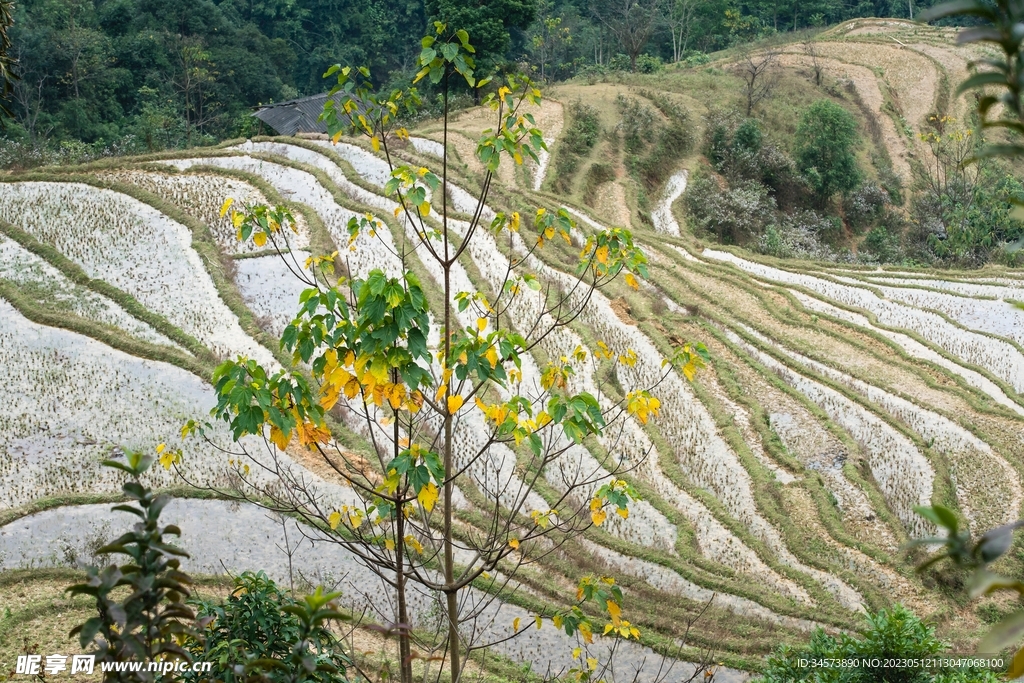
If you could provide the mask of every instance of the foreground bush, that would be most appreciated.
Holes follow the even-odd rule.
[[[67,588],[69,593],[93,598],[97,614],[70,631],[95,659],[97,674],[104,664],[159,661],[184,663],[211,662],[211,670],[172,676],[146,670],[103,671],[103,681],[148,682],[159,679],[199,682],[264,681],[271,683],[343,683],[350,662],[326,624],[344,617],[333,606],[340,593],[325,593],[320,589],[299,601],[284,595],[264,573],[245,573],[235,579],[235,590],[224,604],[199,599],[190,602],[198,608],[198,617],[186,603],[192,579],[180,569],[180,559],[189,555],[167,541],[167,536],[181,536],[176,525],[160,525],[160,513],[172,499],[166,494],[157,494],[139,482],[156,457],[133,452],[127,454],[126,461],[108,460],[103,463],[130,475],[122,490],[134,504],[115,505],[113,509],[133,514],[142,520],[130,531],[96,551],[101,555],[121,554],[128,557],[126,564],[87,568],[84,582]]]
[[[931,670],[921,667],[887,667],[857,666],[824,668],[799,665],[801,660],[851,660],[865,658],[881,660],[892,659],[915,659],[935,657],[946,651],[947,645],[935,637],[934,628],[925,624],[909,610],[901,605],[866,615],[867,629],[860,638],[845,634],[834,637],[819,629],[814,632],[808,645],[800,647],[781,646],[769,659],[762,683],[777,683],[803,681],[846,683],[869,683],[873,682],[900,683],[994,683],[999,679],[992,671],[978,669],[953,669]]]
[[[257,573],[248,571],[234,578],[235,587],[226,601],[197,599],[191,602],[202,629],[187,640],[187,645],[195,660],[213,663],[212,671],[199,675],[188,671],[182,679],[190,683],[209,680],[227,683],[246,680],[245,670],[255,666],[267,670],[263,679],[274,683],[292,680],[285,664],[298,643],[304,641],[308,652],[303,656],[308,664],[309,676],[305,679],[313,683],[344,683],[344,670],[351,664],[336,636],[324,625],[314,625],[308,634],[304,632],[303,623],[295,611],[302,604],[283,592],[262,570]]]

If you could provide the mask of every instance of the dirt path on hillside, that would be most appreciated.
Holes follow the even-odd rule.
[[[596,189],[597,200],[595,208],[599,215],[607,220],[610,225],[620,227],[631,228],[630,212],[623,183],[628,175],[620,162],[616,169],[617,180],[602,184]]]
[[[564,111],[561,103],[553,100],[543,100],[540,107],[530,107],[527,111],[533,114],[538,128],[542,131],[544,139],[549,149],[552,151],[564,127]],[[545,179],[549,167],[550,153],[542,150],[538,154],[540,161],[539,165],[528,161],[532,175],[531,186],[533,190],[539,190]]]
[[[930,44],[922,43],[912,43],[908,47],[933,59],[940,64],[944,70],[949,81],[950,94],[951,98],[960,83],[968,77],[967,59],[951,50]],[[966,99],[962,96],[950,102],[948,113],[959,121],[964,121],[969,109]]]
[[[939,78],[936,67],[927,57],[895,44],[891,46],[876,43],[820,42],[816,44],[821,53],[834,59],[867,67],[875,73],[878,68],[882,70],[884,79],[893,89],[904,117],[911,126],[917,129],[924,123],[929,113],[933,111]]]
[[[882,109],[884,99],[875,75],[869,68],[851,64],[828,58],[819,58],[819,62],[823,64],[826,74],[836,78],[849,78],[853,83],[862,101],[877,119],[882,132],[883,141],[892,160],[894,170],[903,177],[905,184],[913,179],[908,161],[908,147],[905,138],[897,130],[892,120]],[[780,58],[783,66],[809,68],[811,64],[810,59],[804,55],[795,53],[786,53]]]

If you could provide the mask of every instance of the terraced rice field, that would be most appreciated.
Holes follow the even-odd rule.
[[[651,260],[651,276],[638,293],[618,284],[595,296],[582,316],[536,349],[548,357],[601,342],[639,355],[635,371],[613,378],[622,393],[650,382],[676,345],[705,342],[714,360],[693,384],[673,372],[659,388],[661,416],[645,425],[630,420],[596,452],[574,446],[526,505],[540,509],[564,482],[562,469],[604,472],[608,456],[637,464],[626,477],[644,495],[628,519],[594,529],[522,573],[517,596],[501,596],[483,630],[502,634],[533,605],[570,602],[572,580],[586,572],[615,573],[626,589],[629,615],[646,637],[625,655],[633,663],[674,643],[678,624],[714,598],[690,645],[713,645],[730,668],[749,669],[780,642],[797,641],[818,624],[834,631],[856,627],[859,610],[903,601],[924,615],[942,616],[954,635],[972,632],[974,617],[923,585],[900,545],[932,530],[911,508],[942,502],[977,530],[1020,517],[1024,465],[1024,312],[1010,304],[1024,299],[1024,272],[1005,270],[966,273],[843,268],[759,258],[738,250],[702,247],[689,235],[674,209],[687,184],[684,170],[668,181],[653,212],[655,229],[635,229]],[[274,341],[296,310],[300,288],[279,258],[236,243],[217,211],[223,200],[288,202],[299,217],[299,230],[284,247],[298,270],[309,254],[341,250],[353,278],[379,267],[394,275],[403,269],[398,257],[415,243],[382,193],[388,166],[365,146],[302,139],[268,138],[136,162],[131,159],[0,182],[0,365],[9,397],[0,409],[0,570],[68,564],[88,559],[90,542],[118,523],[91,505],[112,498],[120,483],[96,463],[121,448],[147,449],[172,441],[185,419],[204,416],[215,400],[207,378],[218,358],[243,354],[275,367],[286,362]],[[167,512],[178,516],[197,572],[264,567],[280,579],[287,566],[275,544],[281,527],[254,508],[201,497],[160,469],[149,483],[174,489],[180,498]],[[339,577],[352,604],[368,603],[380,586],[338,548],[316,541],[296,555],[310,575]],[[462,291],[488,290],[503,278],[510,252],[479,232],[453,274]],[[537,189],[547,162],[525,174],[508,173],[486,212],[552,201]],[[197,483],[226,483],[229,455],[189,445],[185,469]],[[303,453],[282,457],[291,477],[312,477],[339,506],[354,495]],[[496,448],[469,476],[483,489],[516,481],[515,454]],[[539,666],[561,666],[551,634],[509,644],[503,654]],[[528,261],[528,269],[547,282],[565,281],[570,247],[555,247]],[[455,234],[464,230],[475,182],[469,166],[454,170]],[[348,250],[347,219],[368,211],[387,222],[377,240],[363,236]],[[438,146],[427,131],[396,154],[415,165],[437,165]],[[601,394],[594,367],[580,365],[573,383],[609,405],[620,397]],[[481,443],[483,424],[467,418],[454,433],[460,450]],[[571,203],[582,235],[603,224],[604,218]],[[437,274],[411,252],[406,260],[429,288],[437,288]],[[527,319],[544,302],[525,296],[510,320]],[[354,422],[341,437],[354,452],[366,446]],[[538,360],[525,358],[524,376],[537,377]],[[88,520],[89,533],[71,534],[75,520]],[[416,619],[426,625],[431,611],[417,602]],[[214,440],[228,446],[226,430]]]

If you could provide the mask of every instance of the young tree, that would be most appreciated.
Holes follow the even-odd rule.
[[[598,21],[614,35],[630,59],[631,70],[635,71],[637,58],[643,51],[658,25],[659,11],[662,0],[601,0],[591,5],[591,11]]]
[[[856,120],[848,111],[828,100],[814,102],[803,115],[796,134],[796,157],[799,168],[823,205],[837,192],[847,193],[859,184],[861,176],[853,151],[858,141]]]
[[[186,145],[191,146],[194,133],[202,134],[205,128],[216,118],[216,105],[214,101],[215,79],[214,66],[201,38],[186,37],[181,39],[177,52],[179,72],[173,84],[181,96],[186,125]]]
[[[815,85],[820,87],[821,85],[824,68],[823,64],[816,45],[813,41],[808,41],[804,43],[804,51],[810,59]]]
[[[181,571],[179,557],[189,557],[186,553],[169,542],[167,536],[181,536],[177,526],[160,524],[161,511],[172,499],[166,494],[155,494],[140,483],[140,478],[154,462],[155,456],[131,452],[126,455],[125,461],[107,460],[104,465],[124,471],[131,479],[122,486],[125,498],[135,503],[117,505],[113,509],[133,514],[140,519],[133,529],[98,550],[98,554],[127,556],[126,564],[87,568],[86,580],[67,589],[70,594],[90,596],[95,602],[97,614],[72,630],[70,635],[77,636],[82,647],[93,647],[99,663],[135,661],[141,663],[158,659],[180,659],[191,661],[190,654],[179,644],[189,633],[194,614],[183,600],[190,595],[191,578]],[[135,672],[130,670],[103,675],[105,681],[152,681],[159,677],[148,671]]]
[[[532,53],[540,63],[540,77],[542,81],[547,81],[549,75],[548,64],[552,61],[559,49],[573,40],[569,27],[563,25],[564,17],[553,15],[553,3],[548,0],[541,0],[538,10],[538,17],[529,40]]]
[[[778,83],[778,63],[780,52],[775,48],[770,47],[760,52],[749,51],[745,53],[743,61],[738,65],[738,73],[744,82],[743,89],[746,110],[746,118],[750,117],[754,108],[762,101],[770,97]]]
[[[416,81],[426,78],[440,90],[445,154],[438,172],[401,163],[396,142],[409,137],[396,114],[418,102],[414,88],[376,97],[367,84],[368,70],[333,67],[327,73],[338,80],[323,114],[335,142],[347,131],[363,134],[393,169],[384,190],[399,225],[369,214],[348,223],[353,246],[377,239],[387,266],[336,276],[345,260],[337,254],[309,258],[306,272],[287,252],[287,209],[258,206],[231,212],[241,238],[274,246],[305,285],[299,316],[285,329],[281,342],[299,367],[275,372],[244,358],[222,364],[212,378],[220,399],[213,413],[231,425],[242,459],[277,478],[274,485],[261,485],[241,463],[235,466],[239,495],[308,521],[314,533],[351,551],[393,591],[395,614],[384,615],[398,635],[402,683],[412,683],[412,661],[421,647],[443,662],[457,683],[471,652],[489,647],[475,626],[521,567],[535,562],[591,526],[605,523],[611,511],[627,519],[634,490],[620,476],[629,465],[595,462],[583,445],[598,442],[616,456],[620,435],[657,415],[661,403],[650,391],[665,377],[640,377],[630,350],[564,348],[558,344],[595,294],[620,275],[634,288],[646,273],[645,258],[624,228],[602,229],[582,236],[566,211],[538,209],[528,218],[513,210],[492,213],[487,204],[492,181],[501,161],[519,163],[547,147],[526,106],[540,102],[541,94],[527,77],[507,77],[487,99],[495,125],[478,140],[477,155],[485,169],[477,196],[456,215],[447,153],[449,96],[458,81],[479,91],[490,79],[477,80],[470,36],[437,23],[435,34],[423,39]],[[638,637],[638,630],[622,617],[622,592],[612,578],[582,577],[575,603],[549,616],[552,625],[590,645],[596,631],[627,639]],[[336,505],[279,457],[293,443],[310,451],[352,489],[350,503]],[[443,616],[436,642],[411,630],[409,586],[429,595]],[[370,454],[354,455],[334,442],[328,413],[359,429],[373,445]],[[541,258],[552,239],[582,245],[574,274],[556,272]],[[460,288],[461,261],[483,248],[492,277],[475,292]],[[706,349],[686,344],[673,359],[688,378],[704,363]],[[595,368],[614,365],[626,395],[614,400]],[[431,275],[439,300],[430,306],[427,290],[409,267],[418,259]],[[263,437],[265,452],[254,453],[241,437]],[[549,484],[553,487],[540,509],[532,502]],[[204,434],[206,427],[191,421],[183,432]],[[458,510],[460,496],[469,502],[470,510]],[[580,675],[592,670],[580,656]],[[490,589],[466,597],[472,586]],[[533,361],[542,350],[548,361]]]
[[[680,61],[688,46],[692,28],[695,21],[695,15],[698,5],[697,0],[671,0],[666,12],[666,22],[672,39],[673,61],[675,63]]]

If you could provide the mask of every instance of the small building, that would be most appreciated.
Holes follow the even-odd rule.
[[[253,115],[275,130],[280,135],[289,136],[298,134],[327,133],[327,127],[325,123],[319,120],[328,97],[328,92],[320,94],[262,106],[257,109]],[[334,96],[334,100],[339,106],[344,97],[344,93],[339,93]]]

